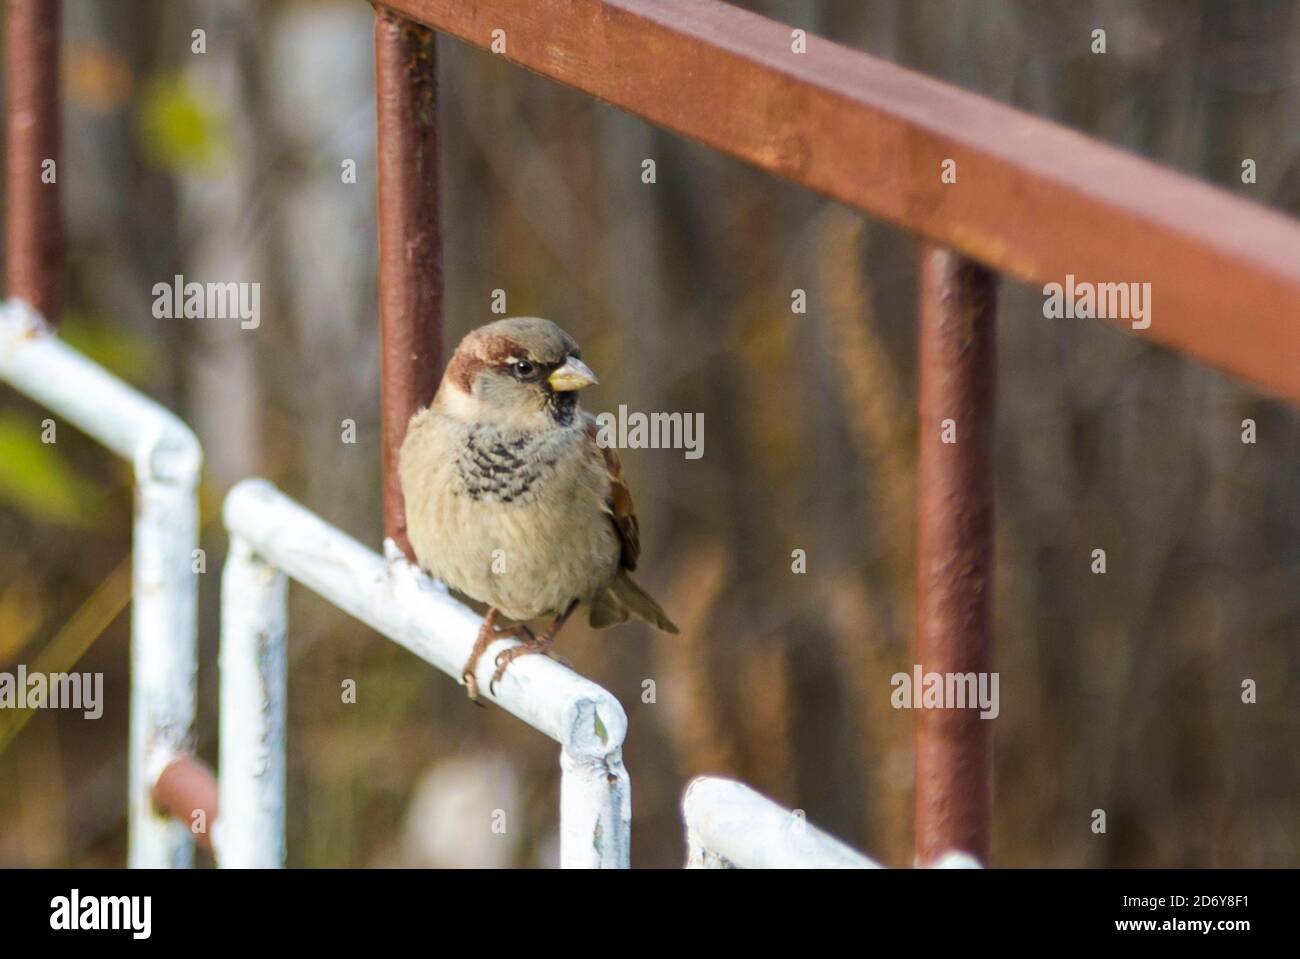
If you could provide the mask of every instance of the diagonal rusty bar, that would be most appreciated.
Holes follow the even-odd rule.
[[[806,53],[795,53],[791,27],[713,0],[389,0],[393,10],[471,43],[489,48],[497,29],[505,58],[655,123],[910,230],[1029,284],[1064,283],[1069,273],[1082,282],[1151,282],[1152,324],[1139,334],[1300,402],[1300,256],[1300,224],[1282,215],[1044,120],[816,37],[806,37]],[[942,163],[955,160],[956,183],[942,182]]]

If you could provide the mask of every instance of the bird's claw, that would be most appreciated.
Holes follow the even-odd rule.
[[[472,670],[466,670],[462,675],[462,681],[466,687],[469,700],[478,706],[486,708],[479,698],[479,690],[477,678]]]
[[[506,669],[516,656],[512,655],[516,649],[526,649],[526,646],[511,647],[498,653],[494,660],[495,670],[489,684],[490,691],[495,695],[495,685],[503,676]]]
[[[498,653],[494,660],[496,668],[489,684],[489,689],[495,694],[495,683],[500,681],[509,665],[516,659],[531,654],[551,655],[547,643],[540,642],[526,643],[508,648]]]
[[[495,684],[502,679],[505,671],[509,664],[513,659],[513,657],[507,657],[504,663],[500,661],[500,656],[498,656],[496,668],[489,684],[489,688],[493,695],[495,695]]]

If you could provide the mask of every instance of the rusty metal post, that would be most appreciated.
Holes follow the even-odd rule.
[[[190,828],[199,844],[209,852],[213,851],[212,837],[218,814],[218,785],[213,773],[205,764],[191,756],[181,756],[166,766],[158,777],[151,794],[154,803],[158,810]],[[201,822],[195,815],[200,813],[202,817]]]
[[[382,352],[381,389],[385,536],[393,539],[410,560],[414,561],[406,531],[405,510],[398,479],[397,456],[411,415],[432,401],[442,370],[442,320],[443,288],[438,171],[436,56],[434,32],[404,18],[377,5],[375,29],[379,211],[379,272]]]
[[[917,662],[925,673],[988,673],[992,663],[992,594],[996,339],[996,275],[954,252],[927,244],[923,247],[919,381],[920,436],[919,440]],[[990,720],[982,719],[978,708],[916,710],[916,862],[925,865],[947,850],[961,850],[987,862],[991,797]]]
[[[25,300],[50,323],[56,322],[62,305],[63,263],[63,242],[58,181],[60,152],[59,69],[60,0],[6,0],[5,81],[7,94],[6,147],[6,295]]]

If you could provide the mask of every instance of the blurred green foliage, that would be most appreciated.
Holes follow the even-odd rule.
[[[115,375],[135,386],[146,386],[150,381],[152,372],[158,370],[166,361],[163,351],[155,340],[132,330],[82,313],[68,311],[63,315],[59,328],[60,339]]]
[[[153,164],[173,173],[213,173],[224,164],[230,124],[212,108],[219,99],[197,90],[179,74],[165,74],[152,78],[143,91],[137,112],[137,133],[144,156]]]
[[[35,519],[81,530],[96,529],[102,527],[102,512],[99,507],[103,497],[100,486],[81,474],[67,459],[56,444],[42,442],[42,421],[38,417],[0,409],[0,462],[5,466],[0,472],[0,503],[31,514]]]

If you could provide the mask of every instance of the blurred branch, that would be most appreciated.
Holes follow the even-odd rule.
[[[131,570],[131,557],[128,553],[60,629],[30,669],[31,673],[51,674],[70,671],[129,603],[132,595]],[[11,717],[0,728],[0,753],[4,752],[30,719],[36,710],[26,709],[6,714]]]

